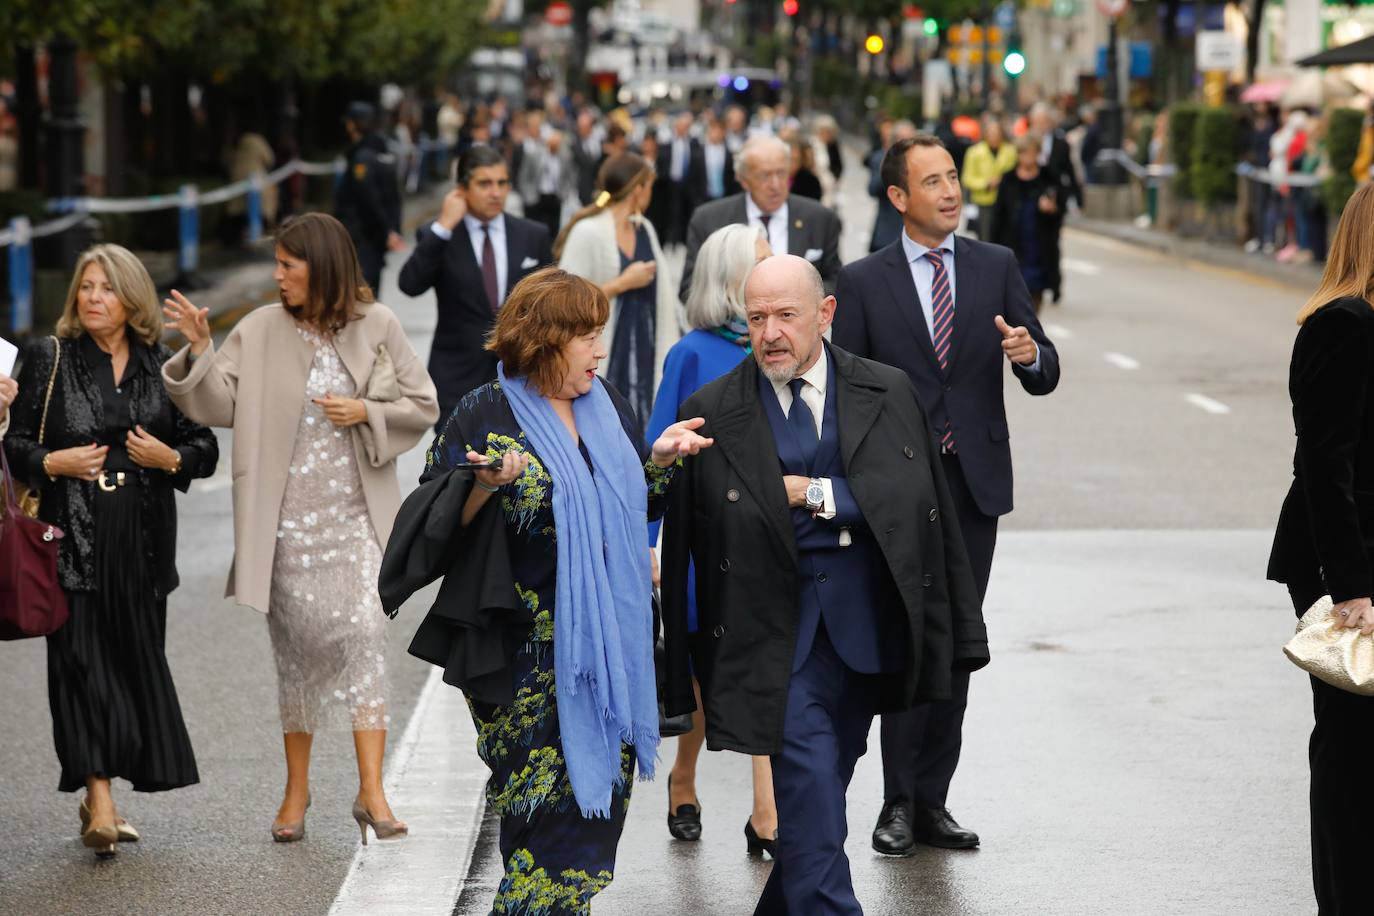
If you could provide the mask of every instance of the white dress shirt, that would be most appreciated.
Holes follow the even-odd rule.
[[[925,255],[933,249],[913,240],[904,230],[901,236],[904,253],[907,258],[925,323],[934,344],[934,322],[932,296],[934,276],[934,267]],[[955,237],[952,232],[939,245],[952,298],[956,312],[958,307],[955,273]],[[1041,357],[1037,344],[1035,361],[1027,368],[1032,372],[1039,372],[1041,367]]]
[[[671,147],[670,179],[674,182],[681,182],[685,180],[689,165],[690,155],[690,137],[673,136]]]
[[[504,214],[498,214],[488,225],[491,240],[496,261],[496,268],[499,304],[504,301],[507,289],[508,275],[507,245],[504,221]],[[484,244],[483,223],[469,213],[462,218],[474,252],[475,260],[480,272]],[[451,239],[453,233],[436,220],[430,227],[431,231],[442,240],[447,241]]]
[[[773,254],[788,254],[788,231],[789,209],[788,205],[785,201],[782,206],[772,214],[768,227],[768,240]],[[746,193],[746,212],[748,224],[752,226],[760,225],[763,212],[757,205],[751,195]]]
[[[707,180],[707,191],[710,196],[717,198],[724,195],[725,188],[724,177],[724,171],[728,152],[724,144],[707,144],[703,146]]]
[[[818,440],[822,437],[828,375],[828,355],[823,344],[816,363],[799,377],[803,380],[800,396],[810,412],[815,425]],[[824,504],[817,517],[829,520],[835,517],[836,509],[830,478],[820,478],[824,494]],[[785,416],[790,416],[794,400],[790,386],[785,382],[780,384],[769,379]],[[842,533],[841,546],[848,546],[848,531]]]

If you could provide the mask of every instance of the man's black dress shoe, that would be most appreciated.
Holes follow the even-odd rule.
[[[690,804],[682,804],[674,811],[670,808],[667,817],[667,825],[670,833],[675,839],[687,841],[696,841],[700,839],[702,827],[700,809],[698,805]],[[671,799],[671,774],[668,778],[668,789]]]
[[[977,847],[981,841],[976,833],[961,826],[955,821],[947,808],[918,809],[912,811],[911,831],[915,839],[924,844],[947,849],[964,849]]]
[[[910,856],[914,850],[914,843],[907,803],[899,800],[886,803],[883,807],[872,835],[872,846],[878,853],[890,856]]]

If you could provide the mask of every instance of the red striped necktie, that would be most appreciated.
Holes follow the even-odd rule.
[[[953,332],[954,302],[948,275],[943,258],[943,248],[926,252],[924,256],[932,267],[931,299],[932,315],[932,342],[941,372],[947,374]],[[950,422],[947,416],[941,439],[942,448],[952,454],[956,451]]]

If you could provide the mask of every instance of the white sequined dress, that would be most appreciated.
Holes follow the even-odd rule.
[[[389,721],[385,703],[385,622],[377,589],[381,553],[364,498],[350,431],[337,429],[312,400],[332,393],[349,397],[356,387],[330,339],[298,327],[298,331],[315,349],[279,520],[268,619],[278,674],[280,713],[284,732],[314,732],[322,728],[343,726],[358,730],[385,729]]]

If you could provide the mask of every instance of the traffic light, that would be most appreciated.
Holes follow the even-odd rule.
[[[783,11],[788,17],[796,16],[799,10],[799,5],[798,0],[784,0],[783,5]]]
[[[879,54],[884,50],[885,44],[883,38],[876,34],[870,34],[866,39],[864,45],[866,51],[871,55],[875,55]]]
[[[937,20],[932,17],[926,17],[923,23],[923,30],[925,35],[931,37],[937,36],[939,31],[939,26]]]
[[[1013,80],[1023,74],[1027,65],[1026,59],[1020,48],[1021,40],[1019,31],[1013,31],[1007,36],[1005,52],[1002,63],[1004,71],[1009,78]]]

